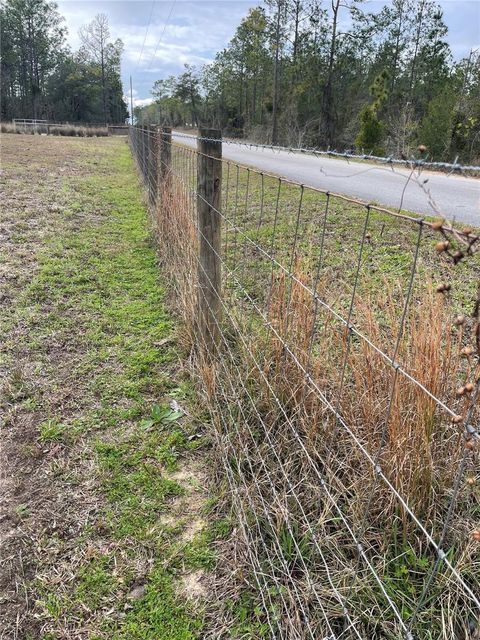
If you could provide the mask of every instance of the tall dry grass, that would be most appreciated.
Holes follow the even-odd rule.
[[[25,125],[2,122],[0,126],[3,133],[31,134],[39,133],[70,137],[101,137],[108,136],[108,128],[103,126],[94,127],[90,126],[74,125],[39,125],[36,127]]]
[[[310,293],[315,285],[319,298],[330,304],[331,282],[314,282],[306,261],[297,255],[293,263],[293,278],[275,268],[266,287],[265,271],[250,300],[234,278],[254,278],[254,270],[236,264],[233,278],[225,273],[221,353],[214,361],[193,358],[195,376],[211,415],[218,481],[227,483],[221,471],[226,465],[235,517],[244,535],[234,534],[225,555],[230,587],[235,574],[240,591],[252,573],[262,573],[278,619],[294,638],[308,637],[302,625],[302,607],[306,607],[320,638],[329,634],[312,594],[312,584],[321,589],[322,601],[332,628],[346,640],[357,636],[347,630],[336,592],[344,595],[361,636],[377,640],[401,637],[379,585],[359,560],[356,542],[346,529],[343,517],[368,550],[372,565],[406,619],[412,613],[437,557],[398,499],[377,476],[360,447],[367,449],[394,487],[437,540],[442,533],[465,444],[464,425],[440,408],[432,395],[464,417],[472,402],[472,393],[464,390],[480,375],[478,361],[465,355],[466,336],[463,325],[454,328],[450,301],[428,284],[414,293],[401,337],[398,328],[404,300],[388,283],[374,300],[365,293],[356,296],[354,321],[359,330],[397,362],[419,385],[402,374],[391,362],[345,326]],[[186,184],[172,173],[160,195],[155,222],[161,266],[171,284],[175,305],[185,325],[181,337],[187,351],[196,345],[197,267],[198,244],[194,200]],[[467,639],[472,611],[469,600],[446,571],[440,570],[416,624],[419,637],[438,640]],[[455,564],[473,587],[480,574],[480,567],[471,531],[475,529],[478,499],[475,484],[466,485],[462,477],[462,489],[453,507],[444,545]],[[477,454],[473,450],[468,455],[467,480]],[[480,417],[479,407],[473,407],[473,422]],[[319,478],[324,477],[327,494]]]
[[[378,574],[390,581],[396,554],[411,554],[412,568],[401,564],[403,573],[390,588],[394,600],[409,609],[410,589],[421,589],[435,556],[401,502],[375,475],[357,443],[369,451],[399,494],[438,540],[442,532],[464,450],[465,434],[463,422],[453,422],[432,395],[463,416],[472,405],[472,393],[458,392],[476,380],[480,372],[478,365],[464,355],[465,338],[462,326],[458,331],[452,325],[452,310],[446,300],[429,286],[420,299],[413,301],[397,351],[396,360],[421,386],[399,372],[365,341],[349,338],[344,325],[333,320],[329,313],[320,311],[308,289],[312,287],[312,280],[297,258],[293,279],[280,272],[274,276],[268,307],[271,328],[248,338],[249,348],[240,357],[247,365],[244,373],[251,384],[249,394],[258,399],[262,428],[258,416],[253,419],[260,443],[263,429],[273,437],[275,453],[265,443],[256,455],[248,425],[234,440],[233,449],[247,443],[250,462],[262,478],[262,464],[272,468],[275,480],[259,496],[253,483],[250,490],[260,512],[271,504],[271,517],[280,523],[286,515],[281,505],[287,505],[294,520],[300,516],[278,465],[283,466],[301,504],[318,532],[333,575],[341,582],[348,576],[355,547],[333,504],[319,490],[318,469],[324,477],[353,531],[364,539],[364,544],[373,551]],[[480,575],[474,542],[470,536],[477,526],[474,507],[476,500],[467,483],[472,471],[463,479],[460,497],[454,504],[446,540],[455,551],[455,559],[467,574]],[[395,351],[399,304],[392,292],[386,291],[381,315],[377,313],[379,300],[356,300],[357,317],[362,317],[362,331],[376,344],[384,344],[387,354]],[[468,603],[458,586],[442,571],[424,617],[437,616],[439,609],[452,619],[443,636],[438,629],[433,633],[445,639],[461,622],[462,611],[469,612]],[[357,606],[376,606],[378,618],[388,619],[389,609],[383,609],[371,575],[361,574],[368,585]],[[249,403],[237,379],[238,395],[231,401]],[[308,535],[308,527],[300,518],[298,538]],[[387,638],[365,625],[368,637]],[[338,410],[342,420],[335,419],[326,403]],[[294,430],[304,444],[306,454],[292,436]],[[263,363],[263,372],[256,370],[254,361]],[[474,420],[480,416],[479,407],[473,409]],[[350,427],[351,435],[344,429],[342,421]]]
[[[192,204],[191,195],[184,184],[179,180],[173,180],[171,175],[165,182],[159,194],[159,204],[156,208],[154,226],[156,230],[161,267],[168,276],[175,295],[175,305],[184,321],[182,340],[186,350],[190,350],[195,342],[195,316],[197,296],[197,260],[198,242],[195,222],[192,216]]]
[[[0,125],[0,129],[2,133],[15,133],[15,126],[11,123],[2,122]]]
[[[459,396],[459,390],[471,389],[480,372],[474,359],[466,357],[463,326],[456,330],[452,323],[452,311],[446,299],[427,286],[420,300],[413,301],[402,336],[396,346],[399,305],[392,292],[385,291],[383,301],[356,298],[356,315],[362,318],[361,329],[373,344],[384,345],[385,353],[391,358],[397,345],[395,361],[402,369],[397,373],[389,357],[383,356],[366,341],[360,339],[348,341],[344,325],[340,324],[326,311],[320,312],[310,292],[313,283],[297,259],[293,280],[281,272],[274,277],[269,304],[269,317],[274,331],[267,331],[265,337],[269,344],[260,346],[262,353],[268,352],[265,370],[278,398],[290,411],[306,413],[311,442],[314,431],[324,435],[332,418],[326,420],[320,408],[326,401],[336,408],[369,452],[378,452],[379,461],[400,493],[405,496],[422,517],[430,517],[438,504],[438,496],[448,494],[458,466],[465,434],[463,422],[454,423],[448,414],[437,405],[436,397],[460,416],[465,416],[472,401],[472,393],[465,391]],[[395,506],[394,499],[385,514],[390,516]],[[340,369],[345,369],[343,385],[340,380]],[[306,372],[311,376],[312,382],[307,382]],[[369,485],[369,474],[365,473],[365,481]]]
[[[108,128],[100,126],[96,127],[76,125],[49,125],[49,134],[68,137],[103,137],[108,136]]]

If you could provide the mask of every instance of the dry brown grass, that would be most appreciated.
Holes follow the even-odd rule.
[[[35,127],[32,126],[2,122],[0,126],[2,133],[33,134],[42,133],[52,135],[72,137],[101,137],[108,136],[108,128],[101,126],[94,127],[90,126],[74,125],[39,125]]]
[[[458,399],[456,389],[476,379],[473,363],[461,356],[464,343],[463,331],[452,331],[452,314],[447,301],[430,287],[419,302],[413,306],[396,359],[422,387],[417,385],[400,372],[397,376],[389,363],[364,342],[350,351],[349,363],[354,377],[342,410],[348,422],[354,425],[369,444],[369,449],[374,452],[385,438],[382,461],[400,494],[408,497],[412,507],[424,517],[431,517],[439,505],[439,495],[445,495],[451,487],[461,456],[464,433],[463,424],[452,424],[451,419],[424,389],[464,417],[471,402],[471,394],[466,393]],[[370,299],[359,307],[366,320],[368,336],[378,343],[382,329],[373,311],[375,306]]]
[[[190,350],[195,341],[195,325],[194,321],[197,296],[196,281],[196,273],[197,265],[195,257],[197,248],[196,229],[191,214],[191,198],[183,184],[170,178],[166,183],[159,195],[161,204],[156,211],[156,218],[154,227],[157,235],[160,259],[162,267],[167,274],[175,292],[175,305],[185,322],[179,337],[186,352]]]
[[[408,498],[412,506],[425,516],[434,510],[439,493],[446,493],[450,488],[457,469],[464,439],[463,423],[453,424],[449,415],[439,408],[436,398],[455,410],[458,415],[465,416],[472,402],[472,392],[465,391],[459,396],[458,390],[471,388],[480,373],[478,362],[464,355],[465,336],[463,325],[457,331],[452,324],[452,311],[447,300],[429,286],[422,299],[413,304],[394,360],[402,367],[397,374],[388,357],[382,355],[365,340],[350,341],[347,349],[347,334],[343,325],[334,322],[328,312],[319,315],[315,323],[315,300],[308,290],[312,283],[297,259],[293,282],[282,271],[274,278],[269,305],[269,315],[273,330],[266,333],[268,348],[261,346],[261,353],[268,352],[265,369],[269,383],[284,406],[293,412],[303,412],[308,416],[309,432],[325,433],[324,417],[318,409],[321,403],[317,389],[321,391],[332,405],[337,406],[345,421],[372,453],[381,449],[381,461],[399,492]],[[375,344],[388,344],[387,354],[394,354],[398,335],[385,336],[395,324],[398,307],[392,292],[386,291],[383,300],[357,299],[356,314],[362,318],[362,332]],[[339,373],[346,351],[345,378],[342,393],[339,398]],[[402,372],[407,371],[420,385],[415,383]],[[306,372],[310,373],[313,385],[306,380]],[[380,320],[378,313],[378,305],[384,310]],[[396,507],[393,500],[387,515]]]
[[[2,122],[0,125],[0,129],[2,133],[15,133],[15,126],[11,123]]]
[[[376,581],[359,558],[355,535],[362,539],[374,569],[406,620],[413,612],[437,557],[407,511],[411,508],[437,541],[442,533],[462,457],[468,477],[475,476],[475,449],[465,453],[465,429],[461,418],[454,422],[435,397],[462,417],[472,409],[471,424],[479,420],[479,406],[472,407],[472,393],[456,391],[476,381],[480,372],[478,360],[462,353],[469,341],[467,326],[452,327],[459,302],[437,292],[423,272],[421,286],[414,287],[402,335],[398,335],[411,259],[397,262],[395,257],[415,238],[402,228],[374,219],[375,239],[369,245],[370,256],[361,265],[362,276],[353,311],[352,324],[387,355],[383,355],[315,299],[312,254],[287,255],[296,218],[285,215],[275,241],[276,259],[292,266],[292,278],[282,269],[265,268],[263,256],[244,241],[229,229],[224,236],[225,264],[234,274],[224,274],[224,287],[221,354],[211,363],[196,357],[194,372],[211,413],[219,460],[226,465],[231,500],[242,534],[234,535],[228,553],[229,570],[239,576],[238,587],[243,589],[253,571],[263,591],[275,594],[270,605],[291,637],[308,637],[301,621],[301,606],[307,607],[319,638],[329,634],[312,594],[312,583],[321,593],[321,600],[335,632],[343,633],[344,617],[337,593],[346,598],[353,618],[363,637],[374,639],[399,638],[401,632]],[[195,205],[183,180],[172,173],[167,193],[162,193],[157,222],[160,255],[185,326],[184,347],[194,346],[197,291]],[[468,639],[465,620],[474,615],[469,598],[442,567],[416,622],[418,637],[439,640]],[[356,217],[347,225],[342,211],[328,223],[326,239],[331,244],[324,278],[315,286],[319,298],[345,318],[352,289],[355,248],[359,243]],[[451,550],[452,562],[472,586],[480,573],[471,534],[475,527],[479,496],[460,479],[462,489],[452,505],[444,546]],[[263,240],[253,210],[240,211],[233,193],[229,200],[251,238]],[[375,473],[364,451],[379,465],[394,491]],[[377,265],[388,267],[384,282],[374,275]],[[310,245],[306,237],[301,249],[315,249],[316,235]],[[271,235],[264,233],[264,249],[270,250]],[[263,588],[259,577],[263,567],[268,575]],[[442,264],[438,272],[450,276],[451,272]],[[394,494],[399,492],[409,509]],[[388,359],[394,356],[399,369]],[[346,631],[341,638],[355,637]]]
[[[354,440],[325,407],[324,399],[337,409],[357,440],[369,451],[404,500],[438,540],[444,526],[448,506],[464,451],[465,437],[463,423],[453,423],[432,395],[463,416],[472,408],[472,392],[458,396],[458,390],[475,381],[480,373],[478,363],[462,354],[465,343],[464,331],[452,329],[452,310],[448,301],[429,286],[421,299],[414,301],[395,358],[421,386],[399,372],[365,340],[348,340],[345,328],[326,314],[316,316],[314,299],[307,289],[313,284],[297,259],[293,281],[282,272],[274,277],[269,302],[269,317],[272,327],[258,340],[248,340],[254,356],[244,354],[251,370],[256,371],[252,361],[263,362],[263,372],[254,372],[255,384],[249,395],[260,399],[256,430],[270,430],[276,451],[274,457],[266,444],[256,453],[249,428],[242,429],[233,446],[248,442],[250,462],[262,478],[262,465],[282,465],[311,523],[339,519],[334,507],[318,496],[318,478],[290,433],[294,430],[304,439],[306,450],[329,480],[355,533],[362,531],[369,546],[378,553],[378,574],[388,573],[384,563],[394,548],[407,548],[424,563],[412,569],[417,578],[426,573],[428,552],[424,535],[418,531],[405,507],[385,485],[375,480],[372,470]],[[389,335],[399,309],[392,292],[386,291],[382,301],[383,313],[379,319],[377,299],[356,300],[357,315],[362,317],[362,331],[376,344],[389,344],[388,354],[394,352],[397,335]],[[475,544],[467,539],[476,526],[475,516],[462,497],[454,506],[447,536],[467,574],[475,568]],[[347,569],[352,540],[342,526],[326,527],[322,541],[332,571],[340,577]],[[286,518],[282,505],[290,494],[281,473],[273,472],[274,482],[262,496],[252,483],[251,490],[260,514],[267,504],[276,523]],[[445,592],[435,595],[435,607],[444,610],[455,626],[466,603],[458,587],[442,575],[439,581]],[[409,580],[394,593],[396,603],[403,601]],[[300,517],[299,538],[308,534],[308,528]],[[231,402],[247,402],[236,379],[239,396]],[[345,378],[341,389],[339,371],[345,363]],[[297,508],[289,502],[294,520]],[[387,617],[389,613],[380,609],[378,615]],[[375,601],[373,593],[364,596]],[[476,406],[472,416],[480,415]]]
[[[96,127],[76,125],[58,125],[54,126],[50,125],[48,130],[50,135],[55,135],[71,137],[103,137],[108,136],[108,128],[100,126]]]

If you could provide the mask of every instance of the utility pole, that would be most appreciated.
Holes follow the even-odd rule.
[[[132,81],[132,77],[130,74],[130,99],[131,119],[131,124],[133,127],[133,116],[134,118],[133,109],[133,96]]]

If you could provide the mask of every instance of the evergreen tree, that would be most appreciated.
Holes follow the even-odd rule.
[[[158,118],[159,109],[173,124],[200,122],[223,129],[227,135],[243,136],[259,142],[340,148],[347,149],[354,146],[369,151],[410,156],[413,148],[424,142],[435,156],[451,159],[458,153],[462,161],[473,162],[480,154],[480,78],[478,56],[454,64],[446,38],[447,32],[440,6],[436,0],[391,0],[376,14],[366,12],[368,5],[358,0],[338,0],[322,5],[320,0],[268,0],[263,7],[252,8],[241,22],[228,46],[218,53],[213,63],[195,72],[195,80],[184,74],[170,81],[170,91],[158,99],[158,110],[143,109],[144,116]]]
[[[449,154],[453,130],[454,116],[454,96],[448,88],[429,102],[426,114],[422,120],[419,130],[419,141],[426,146],[429,157],[434,160],[440,161],[449,159]]]
[[[389,73],[385,70],[376,77],[370,89],[370,92],[374,100],[371,105],[365,105],[360,114],[360,129],[355,142],[358,151],[381,156],[385,153],[384,149],[381,145],[384,134],[384,125],[379,121],[378,112],[381,108],[388,98],[388,91],[387,87],[390,79]]]
[[[46,91],[47,82],[60,60],[65,47],[65,30],[63,26],[63,19],[58,12],[56,3],[46,0],[6,0],[2,7],[0,16],[2,25],[1,41],[2,75],[1,87],[2,97],[2,118],[44,118],[48,110]]]
[[[72,55],[65,44],[65,29],[56,4],[48,0],[6,0],[0,9],[1,29],[1,116],[4,121],[14,118],[30,118],[77,122],[124,122],[127,116],[120,76],[120,60],[123,46],[120,40],[111,43],[106,36],[108,32],[108,22],[104,16],[84,30],[84,45],[79,53]],[[101,49],[97,47],[98,26],[101,22],[103,37]]]

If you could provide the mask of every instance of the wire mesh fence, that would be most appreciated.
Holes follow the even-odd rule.
[[[480,282],[479,239],[473,229],[457,230],[441,222],[429,221],[307,187],[222,159],[218,132],[202,131],[197,150],[172,141],[170,129],[130,128],[131,147],[145,185],[156,230],[163,269],[168,276],[196,358],[197,374],[210,410],[216,444],[235,519],[235,570],[232,575],[250,595],[256,625],[253,637],[329,639],[378,638],[466,639],[480,637],[479,466],[480,331],[477,287]]]

